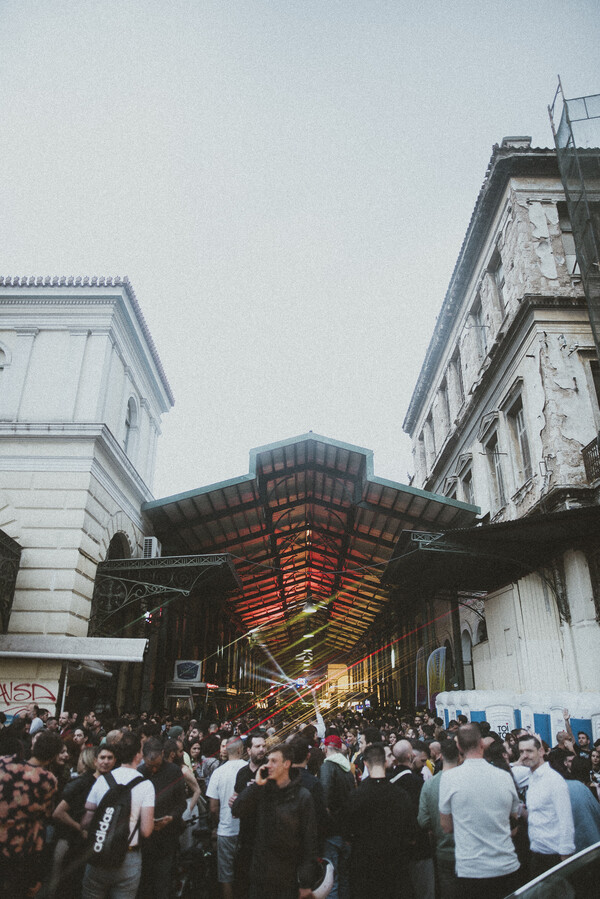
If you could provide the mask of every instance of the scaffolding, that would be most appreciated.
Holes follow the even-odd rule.
[[[600,360],[600,94],[570,99],[565,98],[560,79],[549,113],[557,154],[559,168],[564,188],[579,270],[588,306],[591,325],[597,353]]]

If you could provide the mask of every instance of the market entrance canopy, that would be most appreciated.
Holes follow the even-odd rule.
[[[443,533],[412,530],[401,535],[393,557],[387,566],[382,580],[385,584],[400,587],[408,594],[415,591],[435,592],[443,590],[490,593],[518,580],[522,577],[551,563],[556,556],[570,548],[584,548],[600,527],[600,506],[590,506],[570,509],[487,525],[458,529]]]
[[[382,610],[389,595],[379,580],[403,529],[455,529],[473,524],[479,510],[473,506],[373,476],[373,452],[311,433],[250,451],[250,474],[145,504],[143,508],[165,553],[230,553],[244,589],[229,601],[248,631],[257,631],[256,638],[265,644],[289,674],[301,664],[314,668],[334,658],[343,658]]]
[[[0,636],[0,658],[13,658],[54,659],[63,661],[122,662],[142,662],[148,641],[143,638],[95,638],[49,635],[5,634]]]

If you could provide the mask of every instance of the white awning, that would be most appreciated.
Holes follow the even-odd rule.
[[[0,636],[0,658],[21,658],[52,659],[78,661],[117,662],[131,662],[142,663],[148,642],[146,638],[121,638],[75,637],[51,635],[36,635],[6,634]]]

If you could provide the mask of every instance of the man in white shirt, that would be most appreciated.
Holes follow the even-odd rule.
[[[235,791],[235,784],[238,771],[246,765],[243,759],[244,749],[243,741],[238,737],[232,737],[227,743],[228,762],[213,771],[206,793],[210,803],[210,811],[214,821],[218,821],[217,832],[217,848],[218,880],[221,885],[223,899],[233,899],[234,868],[234,862],[237,846],[240,824],[239,820],[232,817],[229,801]]]
[[[511,838],[510,817],[518,815],[520,804],[512,777],[509,773],[493,766],[484,759],[484,746],[477,723],[470,723],[460,727],[457,734],[458,747],[464,759],[463,764],[445,773],[441,779],[439,800],[440,824],[445,833],[454,833],[456,870],[458,893],[463,899],[501,899],[519,887],[519,863]]]
[[[142,865],[142,858],[140,850],[140,836],[146,838],[150,836],[155,828],[154,816],[155,796],[154,786],[148,779],[131,788],[131,806],[129,827],[130,841],[127,853],[122,864],[114,868],[103,868],[87,865],[83,879],[82,892],[82,899],[104,899],[118,895],[119,899],[135,899],[141,875]],[[111,772],[117,783],[124,785],[139,777],[138,766],[142,760],[141,744],[138,736],[132,733],[124,733],[116,747],[117,756],[122,765]],[[105,777],[100,776],[92,788],[85,804],[86,811],[81,823],[84,830],[88,828],[95,810],[110,787]]]
[[[544,758],[544,752],[541,741],[535,736],[527,735],[519,738],[520,764],[530,769],[530,775],[526,799],[528,827],[531,851],[530,876],[534,878],[574,853],[575,849],[573,817],[568,787],[563,777],[551,768]]]

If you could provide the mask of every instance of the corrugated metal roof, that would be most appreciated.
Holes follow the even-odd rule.
[[[454,590],[478,592],[492,592],[518,580],[533,571],[538,570],[569,548],[586,548],[592,535],[596,534],[600,523],[600,506],[589,506],[536,515],[503,522],[436,533],[434,529],[428,534],[403,533],[399,539],[393,558],[386,567],[383,577],[385,584],[401,587],[408,597],[418,591]]]
[[[243,585],[243,593],[233,599],[235,611],[249,630],[260,627],[265,641],[283,664],[290,666],[297,653],[312,645],[314,667],[348,652],[383,608],[388,596],[379,579],[402,530],[410,529],[464,527],[474,522],[478,508],[405,485],[374,477],[372,451],[310,433],[251,451],[249,475],[145,504],[144,510],[152,522],[166,554],[230,552]],[[309,595],[319,607],[311,617],[301,612]],[[308,619],[316,638],[304,638]]]

